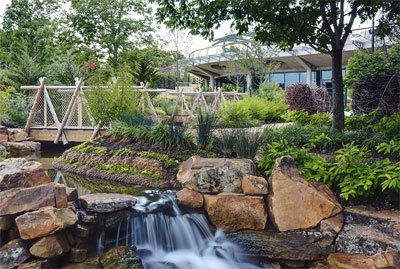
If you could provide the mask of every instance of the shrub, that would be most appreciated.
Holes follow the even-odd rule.
[[[22,92],[12,91],[14,92],[9,92],[10,94],[5,106],[6,113],[4,119],[6,125],[20,128],[24,127],[33,103],[33,96],[30,96]]]
[[[285,99],[285,92],[282,88],[277,82],[271,81],[272,82],[267,82],[261,83],[257,92],[257,94],[259,97],[267,99],[269,101],[284,101]]]
[[[237,138],[236,137],[236,133],[235,129],[219,129],[219,134],[216,138],[218,148],[225,154],[228,155],[232,155],[234,151],[234,147],[236,143]]]
[[[258,120],[252,119],[250,115],[250,111],[239,101],[228,101],[220,108],[219,113],[220,113],[221,125],[224,127],[233,127],[237,128],[242,127],[250,127],[259,125],[262,123]]]
[[[10,95],[7,91],[3,90],[0,89],[0,126],[7,110],[6,109],[6,105],[10,96]]]
[[[240,129],[235,132],[236,136],[236,141],[234,146],[234,150],[239,158],[248,158],[253,159],[255,156],[259,147],[261,146],[262,142],[262,135],[261,133],[254,130],[244,129]]]
[[[214,129],[217,123],[218,119],[216,115],[213,111],[200,109],[196,117],[197,143],[198,147],[204,149],[209,145],[212,133],[212,129]]]

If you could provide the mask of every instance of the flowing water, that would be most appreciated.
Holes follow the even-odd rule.
[[[104,249],[104,241],[106,237],[115,238],[112,246],[134,246],[141,257],[144,264],[145,268],[172,268],[187,269],[196,268],[207,269],[258,268],[248,263],[244,263],[240,255],[241,251],[237,246],[227,240],[222,230],[217,230],[214,235],[209,228],[208,222],[204,215],[197,213],[192,213],[184,214],[177,204],[176,198],[173,192],[168,192],[160,193],[156,191],[148,191],[146,196],[141,196],[137,197],[137,203],[134,207],[136,214],[119,223],[116,229],[99,233],[97,249],[100,255]],[[153,201],[155,195],[158,199]]]
[[[247,261],[241,256],[242,251],[238,246],[227,240],[222,230],[211,231],[206,217],[202,214],[193,212],[187,213],[183,212],[178,205],[174,191],[146,190],[140,190],[136,196],[138,202],[133,208],[132,213],[115,226],[105,229],[100,229],[96,236],[96,250],[99,255],[116,246],[128,246],[136,248],[145,268],[158,269],[170,268],[179,269],[230,269],[243,268],[247,269],[258,268]],[[53,150],[26,158],[42,162],[52,180],[78,189],[79,196],[92,192],[87,186],[83,186],[60,172],[52,169],[51,161],[62,154],[61,150]],[[78,212],[85,214],[82,210]]]

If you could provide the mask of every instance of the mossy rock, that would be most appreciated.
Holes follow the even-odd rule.
[[[83,269],[99,269],[101,268],[100,259],[98,256],[94,256],[85,260],[84,262],[78,263],[73,263],[67,264],[62,267],[62,269],[72,269],[76,268]]]
[[[101,263],[104,269],[111,268],[109,269],[120,268],[140,269],[144,268],[142,263],[135,250],[132,248],[124,246],[120,246],[112,249],[106,252],[101,258]]]

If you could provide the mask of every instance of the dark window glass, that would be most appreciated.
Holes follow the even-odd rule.
[[[294,83],[298,83],[299,81],[299,72],[293,72],[291,73],[285,73],[285,87],[286,87],[290,84]]]
[[[300,78],[299,82],[303,83],[307,83],[307,72],[300,72]]]

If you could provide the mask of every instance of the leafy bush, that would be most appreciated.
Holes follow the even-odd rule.
[[[331,187],[335,190],[339,190],[342,197],[347,200],[351,197],[355,199],[374,196],[378,195],[388,189],[396,192],[400,191],[400,163],[392,164],[389,159],[378,160],[371,157],[370,152],[365,146],[361,147],[353,143],[347,144],[336,152],[336,156],[334,161],[328,162],[320,156],[309,153],[309,148],[305,147],[299,148],[289,145],[285,139],[278,142],[274,142],[268,145],[268,149],[261,151],[261,158],[259,162],[259,167],[264,170],[267,175],[271,174],[276,158],[288,155],[293,157],[300,172],[307,179],[313,179],[321,182]]]
[[[220,109],[221,119],[221,124],[226,127],[233,127],[237,128],[242,127],[249,127],[258,126],[264,123],[269,122],[274,122],[280,119],[287,108],[286,104],[282,101],[269,101],[266,99],[258,97],[248,97],[240,101],[229,101],[224,104]]]
[[[362,51],[356,50],[353,57],[349,59],[343,81],[347,88],[353,88],[354,84],[359,80],[369,75],[378,75],[393,74],[398,72],[399,61],[400,55],[400,44],[396,44],[393,48],[387,50],[387,57],[384,52],[379,50],[375,51],[372,55],[368,50]]]
[[[212,129],[214,129],[217,123],[218,119],[216,115],[213,111],[200,109],[196,117],[197,143],[198,147],[204,149],[209,145],[212,134]]]
[[[332,114],[328,113],[320,113],[318,112],[314,114],[310,114],[306,111],[302,110],[298,111],[299,110],[296,110],[292,111],[288,111],[281,117],[284,119],[288,122],[295,122],[301,125],[308,125],[320,127],[326,127],[331,125],[332,121]]]
[[[9,97],[6,103],[5,108],[6,111],[4,119],[3,119],[6,125],[20,128],[24,127],[33,103],[33,96],[30,96],[23,92],[9,91]]]
[[[9,95],[8,91],[2,90],[0,88],[0,126],[7,110],[6,109],[6,102],[7,104],[9,97],[10,99],[10,93]]]
[[[261,83],[258,89],[257,94],[259,97],[267,99],[269,101],[284,101],[285,99],[285,92],[282,88],[277,82],[273,81],[269,82],[267,82]]]

